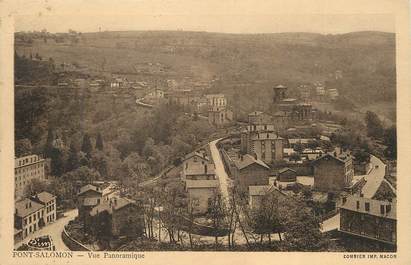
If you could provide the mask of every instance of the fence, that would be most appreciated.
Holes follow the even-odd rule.
[[[71,251],[93,251],[76,240],[71,237],[66,230],[64,226],[61,236],[64,243]]]

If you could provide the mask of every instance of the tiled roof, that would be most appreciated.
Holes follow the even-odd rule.
[[[291,171],[295,173],[296,173],[296,171],[290,168],[286,168],[288,167],[284,168],[283,168],[278,171],[278,173],[281,173],[279,174],[286,172],[287,171]]]
[[[327,153],[328,154],[325,154],[313,161],[313,163],[317,163],[318,161],[323,160],[323,159],[329,157],[327,158],[331,158],[342,163],[345,163],[349,157],[350,156],[337,156],[337,157],[331,154]]]
[[[25,198],[15,203],[15,208],[17,211],[17,216],[22,217],[24,217],[30,214],[34,213],[44,207],[42,204],[35,202],[27,198]]]
[[[106,211],[110,214],[112,214],[112,212],[120,209],[127,205],[136,203],[135,202],[135,201],[122,197],[115,197],[108,201],[105,201],[99,204],[91,210],[90,215],[94,216],[99,213]]]
[[[188,168],[184,168],[184,171],[185,175],[214,175],[215,173],[215,169],[213,164],[208,163],[205,165],[204,165],[200,163],[190,163],[188,166]],[[207,174],[205,171],[205,167],[207,164]]]
[[[78,194],[79,195],[80,195],[90,190],[95,191],[101,193],[101,191],[98,191],[96,186],[91,184],[88,184],[80,188],[80,190]]]
[[[186,160],[194,156],[197,156],[201,158],[202,159],[209,161],[209,159],[205,151],[204,153],[196,151],[195,151],[193,152],[192,152],[188,154],[184,157],[184,160]]]
[[[37,194],[37,197],[41,202],[46,203],[54,199],[55,197],[54,195],[45,191],[42,192]]]
[[[218,180],[187,180],[185,181],[186,185],[186,189],[201,188],[214,188],[218,187]]]
[[[243,155],[242,160],[241,158],[235,161],[234,163],[237,168],[241,170],[242,169],[252,164],[256,164],[266,168],[269,169],[270,169],[264,162],[258,159],[256,159],[252,156],[248,154],[244,155]]]
[[[396,219],[396,200],[393,200],[393,202],[375,200],[363,197],[355,196],[348,196],[345,203],[340,206],[340,208],[349,210],[361,213],[368,214],[385,218]],[[369,211],[365,211],[365,203],[369,203]],[[391,209],[387,214],[387,205],[390,205]],[[384,213],[381,213],[381,205],[384,209]],[[358,202],[359,207],[357,210],[357,203]]]

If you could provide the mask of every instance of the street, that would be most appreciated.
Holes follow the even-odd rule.
[[[221,139],[218,139],[213,141],[209,144],[212,157],[213,161],[214,161],[215,167],[216,176],[218,177],[220,189],[221,194],[228,206],[230,202],[228,189],[230,180],[225,170],[224,164],[221,157],[220,153],[216,145]]]
[[[16,249],[24,243],[28,243],[31,239],[45,235],[50,235],[57,251],[69,251],[69,250],[62,240],[61,234],[63,230],[65,225],[71,220],[75,219],[78,214],[78,209],[74,209],[68,211],[64,213],[64,216],[54,222],[31,234],[22,241],[18,242],[14,247]]]

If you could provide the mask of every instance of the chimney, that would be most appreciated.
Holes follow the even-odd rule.
[[[254,159],[257,160],[258,158],[256,153],[254,151],[253,156],[254,154]]]
[[[336,157],[337,157],[337,152],[335,150],[333,155]]]
[[[241,153],[240,158],[242,162],[243,160],[243,155]]]

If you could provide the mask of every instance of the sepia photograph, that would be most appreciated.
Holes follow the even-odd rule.
[[[300,6],[300,13],[276,13],[259,5],[244,6],[227,3],[232,9],[224,13],[204,3],[155,1],[146,9],[139,9],[144,1],[69,1],[24,1],[28,5],[14,16],[13,44],[14,130],[14,167],[13,252],[105,252],[104,257],[117,253],[174,252],[291,252],[371,253],[382,253],[380,257],[395,258],[399,234],[397,230],[397,43],[396,18],[394,13],[322,13]],[[288,9],[297,6],[285,4]]]

